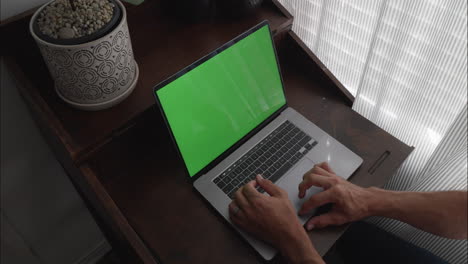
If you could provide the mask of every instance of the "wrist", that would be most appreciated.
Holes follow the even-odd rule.
[[[303,227],[299,223],[299,228],[295,232],[291,232],[288,236],[283,239],[284,245],[280,250],[283,255],[293,264],[309,264],[324,263],[322,259],[318,253],[313,246],[311,241],[309,237]]]
[[[369,197],[367,197],[368,203],[368,216],[385,216],[388,209],[391,203],[390,199],[391,193],[391,191],[389,191],[382,189],[374,187],[369,187],[371,188],[367,188],[369,192]]]

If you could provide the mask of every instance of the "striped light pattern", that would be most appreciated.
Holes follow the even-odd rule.
[[[408,191],[432,191],[455,190],[467,190],[467,105],[465,104],[464,108],[459,114],[432,154],[425,167],[418,176],[418,180],[413,185],[408,188]],[[368,220],[369,221],[413,243],[430,251],[451,263],[467,263],[467,240],[454,240],[443,238],[424,232],[405,223],[389,219],[375,217]]]
[[[467,63],[467,0],[381,0],[375,1],[309,0],[280,0],[296,18],[293,29],[311,49],[356,98],[353,109],[415,149],[411,155],[385,187],[390,189],[420,191],[462,189],[467,189],[466,148]],[[467,242],[439,238],[396,221],[375,218],[371,221],[413,243],[428,249],[452,263],[467,263]]]
[[[308,46],[314,53],[353,95],[355,96],[371,49],[376,30],[382,14],[382,6],[384,1],[380,0],[366,1],[349,1],[299,0],[280,0],[285,6],[294,16],[294,21],[293,30]]]

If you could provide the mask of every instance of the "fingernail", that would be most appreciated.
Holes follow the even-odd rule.
[[[308,231],[310,231],[315,227],[314,224],[310,223],[306,225],[308,226],[306,227]]]
[[[258,174],[257,174],[256,178],[258,179],[256,180],[262,180],[263,179],[262,175]]]

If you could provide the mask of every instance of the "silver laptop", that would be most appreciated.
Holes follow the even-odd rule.
[[[346,179],[362,164],[362,159],[293,109],[288,107],[284,92],[282,79],[268,22],[265,21],[232,40],[156,86],[154,92],[160,111],[164,117],[177,149],[185,165],[187,175],[193,182],[194,186],[230,224],[228,206],[236,190],[260,174],[269,179],[288,192],[289,197],[297,210],[313,194],[321,191],[321,188],[312,188],[303,199],[298,199],[298,186],[302,179],[303,174],[312,168],[314,164],[325,161],[329,163],[337,174]],[[254,238],[236,227],[239,232],[259,253],[266,260],[272,259],[277,252],[274,248]],[[313,213],[299,218],[303,224]]]

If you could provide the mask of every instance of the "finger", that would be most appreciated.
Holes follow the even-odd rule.
[[[335,174],[335,172],[331,169],[330,165],[326,162],[322,162],[322,163],[317,164],[317,166],[325,170],[330,173]]]
[[[305,202],[304,203],[301,208],[299,212],[300,215],[305,214],[307,214],[311,210],[318,207],[328,203],[332,203],[336,201],[336,195],[331,190],[327,190],[322,192],[321,192],[314,195]]]
[[[238,224],[244,220],[245,218],[244,212],[240,208],[235,201],[234,201],[229,204],[229,214],[230,218],[234,223]]]
[[[245,210],[245,209],[249,207],[249,204],[246,198],[243,193],[244,186],[243,188],[242,186],[241,188],[237,190],[234,196],[234,200],[240,208]]]
[[[258,185],[264,189],[270,196],[281,196],[282,194],[282,192],[281,188],[274,184],[269,180],[265,179],[260,175],[257,175],[256,180]]]
[[[345,223],[346,222],[343,216],[340,215],[334,212],[330,212],[330,213],[325,214],[313,217],[313,218],[308,221],[306,225],[306,229],[310,231],[314,228],[321,228],[326,227],[332,225],[340,225]]]
[[[316,174],[324,176],[332,176],[333,174],[320,167],[319,165],[322,164],[322,163],[318,164],[317,164],[308,171],[303,175],[303,179],[305,179],[308,175],[312,174]]]
[[[328,177],[327,177],[320,175],[314,174],[310,174],[303,178],[305,179],[300,183],[298,187],[299,189],[299,198],[303,198],[305,196],[306,192],[310,187],[315,186],[325,188],[323,189],[328,189],[331,185],[332,184],[328,181]]]
[[[257,186],[257,182],[256,181],[252,181],[248,183],[241,189],[244,195],[244,197],[248,200],[246,201],[250,201],[253,197],[254,198],[260,197],[261,193],[256,190],[255,187]]]
[[[334,174],[326,170],[322,167],[323,165],[323,163],[322,163],[315,165],[312,170],[312,174],[313,173],[321,175],[330,177],[335,175]]]

